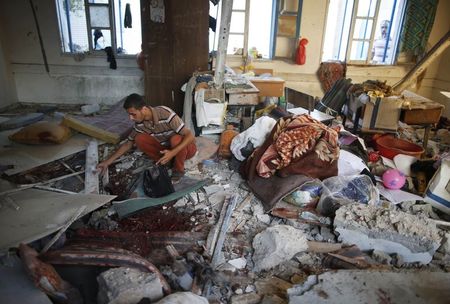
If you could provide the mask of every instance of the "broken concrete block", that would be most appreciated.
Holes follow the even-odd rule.
[[[249,294],[236,295],[232,296],[231,299],[231,304],[256,304],[260,303],[261,299],[261,296],[255,293],[247,293]]]
[[[99,304],[131,304],[140,302],[144,298],[149,298],[152,302],[163,298],[163,292],[161,282],[154,273],[150,273],[142,272],[136,269],[121,267],[119,268],[114,268],[101,273],[97,278],[99,286],[98,301]]]
[[[288,290],[290,304],[311,303],[447,303],[450,296],[450,273],[422,271],[404,272],[399,273],[395,272],[358,270],[341,270],[339,271],[328,272],[318,275],[310,276],[305,284],[305,288],[297,288],[303,285],[298,285]],[[309,278],[313,278],[310,282]]]
[[[208,300],[206,298],[193,294],[195,293],[189,292],[179,292],[168,295],[154,304],[183,304],[187,303],[192,304],[208,304]]]
[[[379,263],[388,265],[391,263],[392,259],[392,257],[384,252],[383,251],[375,250],[372,253],[372,258]]]
[[[256,216],[258,220],[259,221],[264,223],[268,225],[270,224],[271,220],[270,216],[267,214],[260,214],[256,215]]]
[[[322,237],[324,241],[329,242],[335,242],[336,236],[331,232],[330,228],[326,227],[321,227],[320,230],[320,234]]]
[[[443,239],[442,243],[439,249],[439,251],[445,254],[450,254],[450,233],[445,233],[445,235]]]
[[[261,304],[282,304],[286,303],[286,301],[278,296],[276,295],[265,295],[263,299],[260,303]]]
[[[339,240],[347,244],[355,244],[363,251],[372,249],[383,251],[389,254],[395,253],[401,256],[404,262],[418,262],[423,264],[427,264],[431,261],[434,254],[440,245],[441,239],[435,224],[427,218],[395,210],[386,209],[370,205],[356,204],[352,204],[340,207],[337,211],[334,223],[335,229],[339,234]]]
[[[308,248],[307,240],[303,232],[288,225],[276,225],[268,228],[254,237],[253,242],[253,247],[255,251],[253,256],[253,260],[255,264],[254,270],[258,272],[259,271],[272,268],[287,260],[291,259],[296,253],[306,251]]]
[[[233,266],[238,269],[244,269],[247,263],[246,259],[241,257],[242,258],[232,259],[234,260],[230,260],[227,262]]]

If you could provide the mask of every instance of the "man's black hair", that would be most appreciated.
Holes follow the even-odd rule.
[[[146,106],[145,102],[142,96],[138,94],[134,93],[132,94],[131,94],[126,98],[123,106],[126,110],[130,108],[135,108],[136,110],[140,110],[145,106]]]

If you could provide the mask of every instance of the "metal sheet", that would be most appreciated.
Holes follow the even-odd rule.
[[[0,252],[5,251],[11,247],[15,247],[20,243],[28,243],[48,235],[60,229],[77,211],[81,206],[86,205],[86,208],[81,216],[90,212],[98,208],[112,200],[116,196],[105,195],[83,194],[65,194],[33,189],[28,189],[8,195],[19,208],[12,208],[5,204],[0,210]]]

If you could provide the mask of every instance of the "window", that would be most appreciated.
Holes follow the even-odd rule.
[[[272,32],[272,13],[274,0],[234,0],[233,3],[228,43],[227,54],[246,56],[250,53],[253,57],[266,58],[270,58],[271,46],[270,44]],[[210,16],[217,17],[217,27],[220,27],[221,7],[221,2],[216,6],[210,5]],[[217,39],[219,35],[210,30],[210,50],[216,50],[218,43]]]
[[[140,0],[56,0],[57,13],[61,40],[61,48],[64,53],[92,52],[101,51],[106,47],[111,47],[116,54],[135,54],[141,51],[141,31],[140,8]]]
[[[333,60],[337,60],[346,61],[350,63],[371,64],[379,64],[390,65],[394,63],[401,30],[406,0],[331,0],[328,8],[326,28],[322,57],[322,61]]]

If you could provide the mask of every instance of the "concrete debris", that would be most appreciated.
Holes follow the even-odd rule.
[[[260,303],[261,304],[282,304],[286,303],[286,301],[280,297],[275,295],[265,295],[263,299]]]
[[[255,216],[257,217],[255,218],[259,219],[257,220],[264,223],[265,224],[269,225],[271,221],[271,219],[269,215],[267,214],[259,214]]]
[[[396,273],[383,271],[341,270],[336,272],[328,272],[315,276],[310,276],[305,284],[298,286],[298,285],[288,290],[289,298],[289,304],[312,303],[421,303],[447,303],[450,296],[450,291],[448,287],[450,283],[450,274],[446,273],[430,272],[420,271]]]
[[[103,230],[112,231],[117,229],[118,227],[118,223],[110,218],[110,213],[109,209],[104,208],[104,209],[99,210],[92,213],[88,223],[88,225],[96,229],[97,230]]]
[[[262,270],[266,270],[274,267],[284,261],[292,258],[298,252],[306,251],[308,248],[307,240],[303,232],[287,225],[276,225],[268,228],[254,237],[253,242],[253,247],[255,251],[253,258],[255,264],[254,271],[258,272]]]
[[[432,259],[434,253],[440,245],[441,239],[435,224],[426,218],[405,213],[400,211],[384,209],[376,206],[357,204],[353,204],[344,206],[337,210],[334,222],[335,229],[339,234],[339,240],[349,244],[355,244],[362,250],[369,250],[373,249],[383,251],[389,254],[396,253],[402,257],[405,262],[419,262],[423,264],[428,264]]]
[[[131,268],[121,267],[119,268],[114,268],[101,273],[97,278],[99,286],[98,299],[98,304],[128,304],[139,303],[142,299],[147,298],[153,302],[163,298],[163,293],[162,286],[159,280],[155,274],[142,272]]]
[[[438,251],[439,251],[447,255],[450,255],[450,233],[445,233],[442,244],[439,248]]]
[[[206,298],[196,295],[191,292],[179,292],[168,295],[154,304],[183,304],[187,303],[192,304],[208,304],[208,300]]]
[[[374,250],[371,255],[373,259],[377,262],[381,264],[385,264],[387,265],[391,264],[392,258],[391,256],[382,251],[378,250]]]
[[[250,293],[255,292],[256,288],[254,285],[248,285],[245,289],[245,293]]]
[[[236,295],[232,296],[231,299],[231,304],[256,304],[260,303],[261,299],[261,296],[256,293],[247,293],[249,294]]]
[[[332,243],[336,242],[336,236],[332,233],[330,228],[326,227],[320,227],[320,234],[323,240],[323,241],[327,242],[331,242]]]
[[[247,263],[246,259],[241,257],[242,258],[232,259],[234,260],[230,260],[227,262],[233,266],[238,269],[244,269]]]

